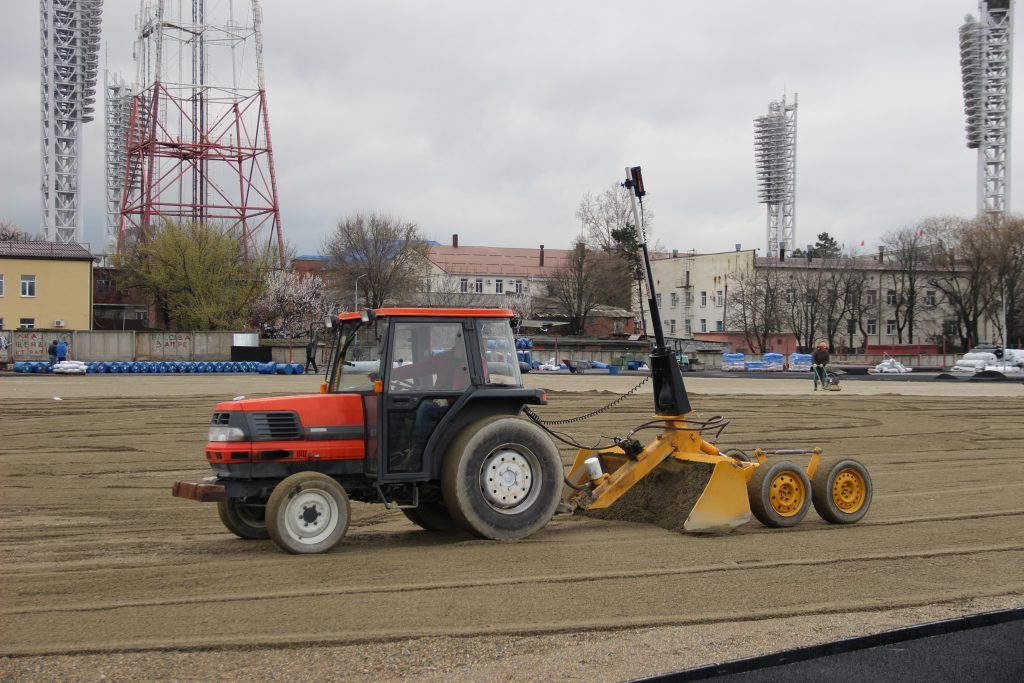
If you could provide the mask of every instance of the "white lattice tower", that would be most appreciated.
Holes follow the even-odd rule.
[[[790,104],[784,94],[782,100],[769,102],[768,114],[754,118],[755,173],[757,180],[759,201],[767,206],[767,256],[777,258],[780,246],[791,252],[795,247],[795,222],[797,115],[798,100],[796,94]]]
[[[80,191],[81,168],[80,161],[81,124],[92,120],[98,69],[102,0],[40,0],[41,60],[41,232],[43,239],[59,242],[83,242]]]
[[[980,0],[978,20],[968,14],[959,30],[962,79],[968,148],[977,149],[977,208],[979,215],[988,213],[1003,214],[1009,211],[1011,169],[1010,164],[1012,86],[1013,0]]]
[[[133,85],[126,84],[121,76],[105,69],[104,83],[105,101],[105,178],[106,200],[105,253],[113,254],[116,247],[124,186],[127,154],[126,141],[134,91]]]

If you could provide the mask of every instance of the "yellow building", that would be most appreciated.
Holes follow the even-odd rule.
[[[0,329],[52,329],[91,330],[93,284],[92,280],[93,256],[82,245],[36,241],[0,241]]]

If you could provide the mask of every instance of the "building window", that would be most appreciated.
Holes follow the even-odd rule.
[[[897,299],[896,290],[888,289],[886,296],[886,304],[892,306],[896,305]]]
[[[936,305],[936,292],[933,290],[927,290],[925,296],[925,304],[931,306]]]
[[[672,319],[668,321],[669,323],[669,332],[670,334],[674,334],[676,330],[676,320]]]
[[[717,322],[716,320],[716,331],[720,332],[724,331],[724,324],[722,320],[718,320]]]
[[[784,301],[787,303],[793,303],[795,296],[795,289],[787,289],[784,294]]]
[[[877,333],[877,321],[874,319],[868,319],[866,325],[866,330],[868,335],[873,335]]]
[[[146,311],[138,310],[135,313],[135,320],[145,321],[147,319],[148,315]]]
[[[866,296],[866,300],[867,305],[875,305],[877,302],[876,292],[873,290],[869,290]]]
[[[657,293],[656,296],[656,303],[659,310],[662,308],[662,297],[661,293]]]
[[[890,319],[886,321],[886,335],[896,335],[897,331],[897,325],[896,320]]]
[[[847,320],[847,333],[852,336],[856,331],[856,321],[852,318]]]
[[[483,278],[476,278],[474,285],[474,293],[483,293]]]
[[[692,306],[694,299],[693,294],[690,290],[685,293],[685,306]]]
[[[516,280],[515,283],[515,293],[518,294],[522,294],[523,292],[523,284],[522,280]]]
[[[717,290],[716,292],[715,303],[716,307],[723,307],[723,290]]]
[[[503,293],[503,280],[499,279],[495,279],[495,293],[499,294]]]
[[[35,318],[21,318],[19,324],[19,328],[24,330],[35,329]]]
[[[701,291],[700,294],[700,306],[701,308],[705,308],[707,304],[707,292],[705,291]]]
[[[0,296],[4,296],[4,276],[1,272],[0,275]]]
[[[676,308],[678,303],[678,294],[673,291],[670,295],[670,308]]]
[[[460,293],[468,293],[468,278],[460,278]]]
[[[616,319],[613,323],[613,331],[616,333],[625,333],[625,320],[621,319]]]
[[[21,297],[36,297],[36,275],[21,275]]]
[[[689,319],[685,319],[684,324],[685,334],[688,336],[692,335],[692,321]]]
[[[700,332],[707,332],[707,323],[706,319],[700,319]]]

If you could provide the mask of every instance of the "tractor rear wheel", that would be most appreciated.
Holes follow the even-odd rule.
[[[265,506],[247,504],[236,498],[223,501],[218,501],[217,506],[220,519],[226,528],[238,537],[248,540],[262,540],[270,538],[265,521]]]
[[[816,511],[825,521],[835,524],[847,524],[857,522],[866,514],[872,499],[873,488],[870,476],[865,466],[854,459],[832,459],[820,463],[812,480],[813,488],[812,500]]]
[[[430,531],[451,531],[461,528],[449,513],[443,502],[422,502],[415,508],[402,508],[402,513],[412,522],[423,529]]]
[[[279,547],[290,553],[301,554],[321,553],[331,549],[346,533],[350,517],[350,503],[344,488],[333,478],[318,472],[306,471],[291,475],[279,483],[272,492],[266,508],[266,521],[269,535]]]
[[[442,491],[445,504],[452,517],[461,527],[479,537],[502,541],[512,541],[527,537],[545,526],[553,515],[561,498],[564,472],[558,452],[545,432],[532,422],[512,417],[491,417],[473,423],[465,428],[449,447],[442,465]]]
[[[794,526],[801,521],[806,514],[811,503],[811,484],[804,470],[788,460],[772,463],[765,463],[757,468],[747,485],[751,512],[765,526],[778,528]]]

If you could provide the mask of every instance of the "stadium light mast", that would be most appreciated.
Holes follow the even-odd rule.
[[[81,175],[80,153],[82,124],[92,121],[98,70],[102,0],[40,0],[41,94],[41,233],[44,240],[58,242],[83,242],[83,235],[80,193]]]
[[[759,202],[767,205],[767,257],[777,258],[781,247],[789,253],[795,249],[796,148],[797,144],[797,118],[798,96],[794,94],[792,102],[788,102],[785,92],[781,100],[769,102],[768,114],[754,118],[755,175],[757,179]]]
[[[978,19],[968,14],[959,30],[960,57],[966,126],[967,148],[977,149],[977,210],[979,215],[1008,213],[1010,209],[1009,203],[1011,182],[1010,163],[1012,85],[1013,22],[1014,0],[980,0]]]

